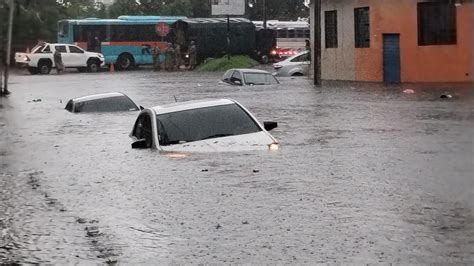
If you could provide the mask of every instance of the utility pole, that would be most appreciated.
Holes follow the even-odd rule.
[[[266,2],[267,1],[263,0],[263,28],[266,29],[267,27],[267,23],[266,8]]]
[[[12,30],[13,24],[14,4],[14,0],[10,0],[9,3],[10,3],[9,10],[8,32],[7,35],[7,45],[6,43],[7,48],[5,61],[4,78],[3,87],[1,91],[0,89],[0,95],[6,95],[10,93],[8,90],[8,84],[9,70],[10,62],[11,48]]]
[[[229,61],[231,57],[231,48],[230,31],[230,15],[227,15],[227,56]]]
[[[314,27],[314,41],[313,45],[314,49],[313,56],[313,61],[314,81],[314,85],[321,86],[321,0],[312,0],[314,3],[314,23],[313,21]]]

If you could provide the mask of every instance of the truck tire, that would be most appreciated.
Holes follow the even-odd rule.
[[[44,60],[40,60],[38,64],[38,69],[39,73],[43,75],[45,74],[49,74],[51,70],[51,62],[49,61]]]
[[[28,71],[29,73],[35,75],[33,74],[38,74],[39,72],[38,68],[34,67],[28,67]]]
[[[134,61],[133,57],[129,54],[122,54],[118,57],[117,62],[117,68],[123,70],[128,70],[132,69],[133,65],[134,65]]]
[[[89,59],[87,64],[87,68],[89,72],[93,72],[94,73],[99,71],[100,69],[100,67],[99,60],[95,58],[90,58],[92,59]]]

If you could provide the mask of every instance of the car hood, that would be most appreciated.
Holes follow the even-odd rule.
[[[100,58],[104,57],[103,54],[94,52],[89,52],[87,51],[86,53],[91,56],[95,56]]]
[[[219,152],[261,150],[269,150],[268,144],[277,143],[277,141],[270,134],[264,131],[234,136],[216,138],[180,144],[165,146],[160,146],[159,150],[165,151],[188,152]]]

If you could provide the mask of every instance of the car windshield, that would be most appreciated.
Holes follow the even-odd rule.
[[[80,102],[76,103],[74,108],[74,112],[108,112],[131,111],[136,111],[139,109],[128,97],[124,96],[117,96],[113,97],[103,98]],[[67,105],[65,109],[69,110]]]
[[[176,112],[157,115],[157,120],[159,139],[159,144],[164,146],[174,144],[196,141],[213,138],[252,133],[261,131],[261,129],[257,124],[241,107],[236,104],[229,104],[227,105],[215,106]]]
[[[278,84],[278,82],[273,75],[266,73],[244,73],[244,79],[246,84],[251,85],[265,85]]]
[[[35,46],[31,49],[31,53],[41,53],[42,50],[46,44],[42,43],[43,44],[39,44]]]

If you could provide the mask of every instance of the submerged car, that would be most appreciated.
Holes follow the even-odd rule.
[[[65,108],[67,110],[74,113],[93,112],[111,112],[134,111],[139,111],[141,108],[126,95],[117,91],[112,93],[107,93],[91,95],[81,97],[69,100]]]
[[[265,85],[270,85],[279,84],[279,81],[270,73],[266,71],[255,69],[231,69],[226,71],[221,80],[223,82],[232,85],[242,86]]]
[[[276,71],[273,75],[280,76],[300,76],[307,75],[309,71],[310,64],[309,51],[304,51],[288,58],[280,62],[273,64],[273,66]]]
[[[154,148],[162,151],[185,152],[241,151],[250,150],[276,150],[280,147],[277,141],[268,131],[278,126],[276,122],[264,122],[263,127],[251,113],[236,101],[228,99],[219,99],[217,100],[201,100],[176,103],[144,109],[138,116],[130,136],[135,140],[132,144],[132,148]]]

